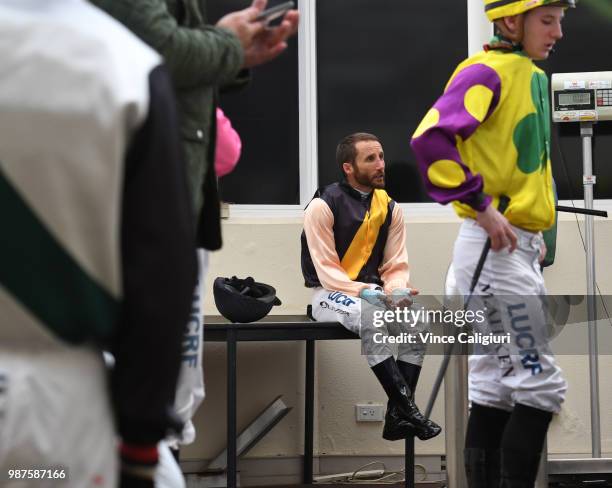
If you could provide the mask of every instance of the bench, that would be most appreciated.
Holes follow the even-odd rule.
[[[236,422],[236,404],[237,398],[236,383],[237,365],[236,367],[237,343],[243,341],[305,341],[306,352],[305,365],[305,437],[303,463],[303,484],[313,484],[313,451],[314,407],[315,340],[359,340],[358,336],[344,328],[339,322],[314,322],[306,316],[277,316],[269,315],[260,321],[248,324],[230,323],[218,316],[209,316],[205,318],[204,335],[204,342],[226,342],[227,346],[227,488],[235,488],[237,467],[236,444],[237,431]],[[414,438],[406,439],[405,460],[406,488],[414,488]]]

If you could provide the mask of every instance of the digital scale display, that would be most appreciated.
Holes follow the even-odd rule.
[[[612,121],[612,71],[602,72],[556,73],[552,75],[551,83],[552,121],[561,123],[566,122],[592,123],[606,121]]]
[[[554,109],[558,111],[593,110],[595,107],[594,90],[583,89],[581,90],[562,90],[554,92]]]
[[[591,105],[591,93],[577,92],[579,93],[560,93],[559,95],[558,102],[560,106],[579,105]]]

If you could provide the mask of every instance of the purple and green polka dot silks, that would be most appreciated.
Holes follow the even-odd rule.
[[[476,195],[483,191],[487,196],[476,208],[481,211],[491,202],[496,206],[500,194],[510,197],[510,204],[505,214],[511,224],[532,231],[543,230],[553,226],[555,215],[550,158],[550,126],[547,76],[529,58],[519,52],[490,51],[478,53],[461,63],[454,72],[443,93],[426,115],[413,135],[412,146],[431,198],[443,204],[452,202],[459,217],[475,217],[476,212],[467,202],[473,203]]]

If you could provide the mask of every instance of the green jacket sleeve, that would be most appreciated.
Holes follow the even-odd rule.
[[[188,88],[204,85],[223,85],[231,82],[239,72],[243,63],[243,50],[237,37],[227,30],[204,24],[198,27],[184,27],[179,25],[163,0],[91,0],[91,2],[118,20],[142,40],[157,51],[164,57],[167,68],[170,72],[174,85],[178,88]]]

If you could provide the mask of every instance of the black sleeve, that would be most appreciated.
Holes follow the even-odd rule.
[[[197,272],[193,223],[187,187],[185,166],[180,147],[177,116],[171,83],[164,68],[158,67],[149,74],[150,104],[147,119],[133,138],[127,155],[122,209],[121,244],[124,296],[121,316],[113,342],[113,351],[116,361],[111,380],[113,399],[120,434],[125,442],[139,444],[153,443],[163,438],[172,424],[172,411],[180,363],[182,331],[188,319]]]

